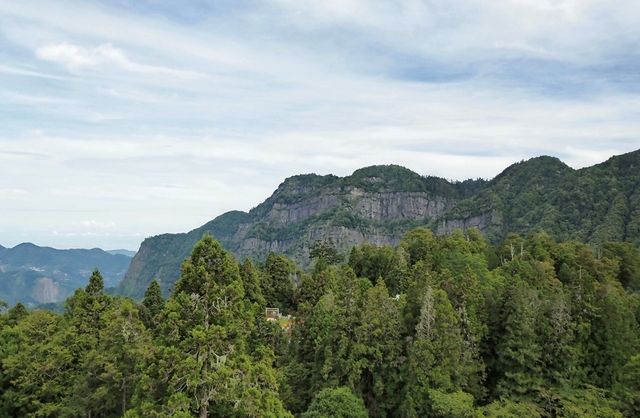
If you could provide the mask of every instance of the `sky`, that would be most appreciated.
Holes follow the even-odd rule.
[[[492,177],[514,162],[541,155],[555,155],[576,169],[640,147],[640,2],[633,0],[285,0],[81,0],[0,0],[0,244],[10,247],[24,241],[60,248],[137,248],[145,237],[168,232],[187,232],[229,210],[248,210],[267,198],[287,176],[305,173],[346,175],[365,165],[400,164],[422,174],[457,180]]]

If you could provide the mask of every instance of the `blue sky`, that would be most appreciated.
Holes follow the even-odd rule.
[[[455,179],[492,177],[513,162],[543,154],[556,155],[575,168],[602,162],[611,155],[640,149],[640,1],[553,0],[323,0],[204,1],[134,0],[35,1],[0,1],[0,244],[7,246],[26,241],[58,247],[136,248],[144,237],[160,233],[188,231],[231,209],[248,210],[266,198],[286,176],[310,172],[345,175],[364,165],[397,163],[420,173]]]

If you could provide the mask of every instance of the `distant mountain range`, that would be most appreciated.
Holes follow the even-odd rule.
[[[450,233],[453,229],[477,227],[492,241],[498,241],[510,232],[525,234],[531,231],[544,229],[560,240],[574,239],[595,243],[611,240],[625,240],[640,244],[640,150],[611,158],[606,162],[576,171],[556,158],[545,156],[514,164],[490,181],[480,179],[452,182],[436,177],[425,177],[400,166],[374,166],[361,169],[346,177],[310,174],[291,177],[285,180],[269,198],[247,213],[238,211],[229,212],[188,233],[160,235],[145,239],[118,288],[120,293],[140,297],[152,278],[157,278],[166,292],[178,277],[182,260],[189,254],[194,243],[206,233],[211,233],[239,258],[251,257],[260,261],[271,251],[287,254],[303,264],[308,263],[308,246],[317,240],[331,240],[339,248],[345,250],[364,241],[380,244],[395,244],[407,230],[419,226],[430,228],[439,234]]]
[[[124,255],[131,258],[135,256],[136,252],[134,251],[123,249],[117,249],[113,250],[106,250],[107,253],[114,255]]]
[[[96,268],[100,270],[104,278],[106,287],[114,287],[121,281],[131,261],[131,251],[125,256],[123,250],[115,250],[114,254],[100,249],[76,249],[62,250],[46,247],[40,247],[30,243],[24,243],[11,248],[0,247],[0,298],[11,305],[17,302],[21,302],[29,306],[34,306],[62,301],[76,289],[85,286],[92,271]]]

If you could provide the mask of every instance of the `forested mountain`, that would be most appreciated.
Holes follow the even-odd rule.
[[[247,213],[236,211],[226,213],[199,228],[185,234],[165,234],[145,239],[118,290],[124,294],[140,297],[152,278],[157,278],[166,293],[179,275],[180,265],[203,234],[210,233],[239,258],[251,257],[262,261],[270,251],[287,254],[303,265],[308,260],[309,246],[317,240],[329,240],[342,251],[362,242],[381,244],[396,244],[405,232],[417,226],[424,226],[439,234],[449,233],[456,228],[477,227],[494,243],[504,239],[509,232],[525,233],[538,230],[548,231],[552,237],[562,240],[573,239],[594,243],[616,240],[640,243],[640,151],[613,157],[604,163],[578,170],[572,169],[556,158],[540,157],[512,165],[492,180],[469,180],[462,182],[451,182],[437,177],[424,177],[400,166],[374,166],[361,169],[346,177],[307,175],[299,175],[286,179],[268,199]]]
[[[103,273],[106,285],[110,287],[115,286],[122,280],[132,258],[124,255],[114,255],[99,249],[76,249],[62,250],[46,247],[42,247],[29,243],[24,243],[11,248],[0,248],[0,298],[11,305],[19,301],[29,306],[34,306],[39,304],[60,302],[67,298],[75,289],[85,286],[93,270],[97,268]]]
[[[106,295],[101,274],[94,271],[88,285],[66,301],[64,314],[27,310],[19,304],[8,310],[0,305],[0,416],[15,417],[241,417],[362,418],[369,417],[498,418],[545,418],[566,417],[611,418],[640,417],[640,250],[632,243],[607,242],[597,247],[575,241],[555,242],[547,233],[511,234],[494,246],[475,228],[438,237],[423,227],[408,232],[396,246],[357,245],[345,259],[325,240],[312,244],[310,269],[302,270],[285,256],[270,253],[263,263],[239,262],[209,235],[198,241],[183,266],[169,299],[164,299],[157,281],[151,281],[140,304],[126,297]],[[277,307],[286,316],[267,318],[266,307]]]

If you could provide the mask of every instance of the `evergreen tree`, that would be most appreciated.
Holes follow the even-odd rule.
[[[587,361],[590,380],[600,387],[610,388],[619,380],[622,369],[630,359],[639,350],[638,328],[635,317],[627,298],[623,291],[613,283],[605,283],[597,290],[595,304],[597,314],[592,323],[591,334],[587,348]]]
[[[268,307],[278,307],[283,311],[287,311],[292,308],[293,302],[295,268],[294,264],[284,256],[272,253],[267,256],[263,271],[262,282],[262,290]]]
[[[252,310],[244,299],[244,290],[237,263],[212,237],[206,236],[194,246],[192,256],[184,262],[180,280],[176,283],[175,292],[165,306],[161,331],[162,346],[154,363],[159,365],[149,373],[153,376],[164,376],[150,392],[155,400],[138,399],[139,410],[147,409],[151,403],[157,404],[164,413],[173,408],[188,410],[202,418],[212,415],[229,415],[236,411],[243,411],[250,416],[256,416],[256,402],[262,407],[264,416],[276,416],[280,413],[286,415],[277,395],[277,383],[269,376],[271,364],[262,359],[260,368],[247,353],[247,337],[252,325]],[[256,385],[261,380],[263,385]]]
[[[547,386],[563,386],[578,376],[578,354],[575,345],[575,326],[571,312],[570,301],[563,290],[559,288],[552,292],[547,290],[543,295],[536,318],[536,330],[539,340],[543,342],[540,358],[541,370]]]
[[[431,416],[434,412],[429,399],[425,394],[431,389],[436,389],[442,393],[451,393],[459,390],[468,378],[465,374],[465,366],[461,361],[463,357],[464,341],[460,327],[459,320],[444,290],[428,287],[424,295],[420,314],[420,318],[416,328],[414,340],[409,349],[409,356],[403,372],[406,378],[406,383],[401,410],[402,416],[411,417]]]
[[[433,234],[430,230],[423,228],[416,228],[416,229],[409,231],[403,238],[400,245],[407,252],[409,264],[413,265],[420,261],[424,263],[425,267],[432,269],[439,257],[439,250],[437,241]]]
[[[634,417],[640,416],[640,354],[634,354],[623,368],[620,374],[619,382],[616,386],[616,392],[621,403],[625,416]]]
[[[147,328],[156,329],[159,325],[160,314],[164,308],[164,301],[159,283],[154,278],[149,285],[145,293],[141,306],[140,316]]]
[[[339,387],[337,388],[328,388],[321,391],[316,395],[308,410],[301,416],[304,418],[368,418],[367,411],[361,399],[355,395],[347,387]]]
[[[265,306],[266,302],[262,291],[259,272],[255,268],[250,259],[245,259],[240,268],[240,274],[245,292],[246,299],[253,303],[255,303],[261,307]]]
[[[38,311],[30,313],[25,312],[20,320],[12,324],[5,324],[0,333],[0,416],[12,417],[35,416],[72,416],[82,413],[65,402],[72,394],[73,385],[78,376],[73,355],[66,343],[67,332],[61,332],[62,318],[50,312]]]
[[[504,297],[503,306],[500,315],[500,328],[496,331],[498,332],[495,363],[493,365],[494,371],[499,377],[495,391],[499,397],[519,399],[529,394],[541,385],[541,349],[536,332],[536,314],[540,305],[537,292],[516,277],[510,284]]]
[[[609,242],[604,245],[604,256],[618,260],[619,266],[618,279],[623,286],[628,289],[638,291],[640,290],[640,249],[636,246],[630,243]]]
[[[330,240],[317,240],[310,246],[309,251],[309,256],[311,260],[316,260],[316,263],[327,265],[337,264],[341,262],[343,258],[339,253],[335,247],[333,241],[329,239]]]
[[[81,405],[86,414],[90,416],[124,416],[129,406],[134,388],[139,379],[142,366],[150,357],[151,338],[139,316],[138,309],[129,299],[118,299],[110,310],[105,313],[105,327],[100,331],[97,345],[84,356],[82,366],[83,373],[82,378],[78,379],[71,402],[75,405]]]
[[[336,266],[329,266],[322,269],[313,268],[315,269],[309,274],[303,274],[301,280],[300,286],[296,290],[295,297],[296,305],[305,304],[310,307],[313,307],[324,294],[328,291],[330,287],[334,286],[336,282],[336,278],[339,271]]]
[[[358,390],[361,394],[369,411],[370,416],[376,417],[385,416],[392,416],[399,401],[397,395],[399,377],[396,372],[399,365],[399,356],[401,352],[400,327],[400,313],[396,300],[390,297],[383,281],[379,280],[375,287],[369,288],[364,296],[362,315],[362,320],[355,330],[355,343],[353,349],[354,360],[359,366],[358,371],[359,377]]]
[[[73,296],[66,301],[65,314],[67,320],[75,327],[79,337],[83,337],[87,339],[87,347],[91,347],[95,338],[100,330],[105,327],[104,313],[109,308],[111,301],[110,297],[104,293],[104,282],[102,276],[98,270],[95,270],[90,277],[88,285],[83,289],[76,290]]]
[[[21,319],[25,318],[28,314],[26,307],[22,303],[18,302],[18,303],[8,310],[5,321],[7,325],[14,325],[18,323]]]

